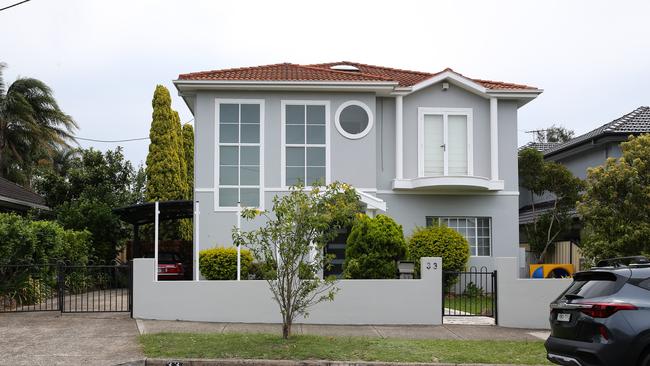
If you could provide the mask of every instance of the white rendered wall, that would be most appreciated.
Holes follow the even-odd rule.
[[[543,329],[550,329],[549,318],[549,304],[559,296],[571,283],[572,279],[519,279],[519,271],[517,265],[517,258],[502,257],[494,259],[497,271],[498,309],[498,324],[505,327]]]
[[[223,322],[266,323],[281,323],[281,318],[277,304],[273,300],[266,281],[177,281],[153,282],[154,264],[153,259],[134,259],[133,276],[133,318],[150,319]],[[442,281],[442,263],[440,258],[421,258],[422,279],[412,280],[341,280],[336,284],[340,290],[336,295],[334,301],[321,303],[311,309],[309,317],[305,319],[296,319],[296,323],[325,324],[421,324],[437,325],[442,323],[441,285]]]

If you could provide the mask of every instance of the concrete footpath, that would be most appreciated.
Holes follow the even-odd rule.
[[[434,326],[420,325],[405,325],[401,326],[383,325],[323,325],[295,324],[292,329],[293,334],[303,334],[329,336],[347,336],[393,338],[418,339],[455,339],[478,340],[525,340],[534,341],[545,340],[550,334],[546,331],[527,329],[504,328],[496,326],[447,324]],[[216,323],[178,321],[144,320],[137,319],[136,323],[141,334],[167,333],[262,333],[281,334],[281,324]]]
[[[56,312],[34,312],[30,313],[0,313],[0,365],[20,366],[25,365],[67,365],[114,365],[131,361],[145,359],[137,339],[138,333],[135,321],[129,317],[129,313],[109,313],[63,314]]]

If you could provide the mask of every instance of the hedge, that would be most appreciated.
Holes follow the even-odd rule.
[[[407,257],[407,246],[403,234],[402,226],[398,224],[389,216],[379,215],[374,218],[361,214],[357,218],[352,228],[347,240],[344,266],[344,278],[359,279],[389,279],[397,277],[397,261]]]
[[[236,280],[237,276],[237,251],[236,247],[217,247],[200,251],[199,256],[200,273],[208,280]],[[248,279],[249,270],[253,262],[253,257],[250,251],[242,248],[241,251],[241,279]]]
[[[32,221],[12,213],[0,213],[0,303],[13,303],[26,305],[39,303],[51,295],[56,284],[56,268],[53,264],[60,262],[76,265],[84,265],[88,263],[91,244],[91,234],[87,231],[66,230],[60,224],[50,221]],[[6,266],[23,264],[29,266]],[[81,290],[86,289],[79,286],[75,286]],[[66,289],[71,290],[72,286]]]
[[[409,244],[410,258],[416,262],[416,276],[419,276],[420,271],[419,264],[422,257],[442,257],[442,269],[445,271],[464,271],[469,257],[469,245],[466,239],[458,232],[443,225],[444,226],[434,226],[423,228],[417,228],[409,240]],[[444,284],[447,286],[453,283],[456,279],[451,279],[450,283]]]

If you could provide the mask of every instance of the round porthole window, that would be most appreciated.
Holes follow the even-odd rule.
[[[373,123],[373,118],[370,108],[365,104],[359,101],[349,101],[342,104],[337,110],[335,122],[337,130],[344,136],[351,139],[358,139],[367,135],[371,130]]]

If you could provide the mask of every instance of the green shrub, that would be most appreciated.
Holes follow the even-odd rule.
[[[409,249],[411,259],[416,262],[416,276],[420,275],[420,258],[425,257],[442,257],[442,269],[445,271],[463,271],[466,267],[467,262],[469,258],[469,245],[466,239],[458,232],[445,226],[433,226],[424,228],[417,228],[409,240]],[[444,285],[448,286],[454,283],[456,279],[446,277],[451,279]]]
[[[402,226],[397,224],[390,216],[380,215],[372,219],[365,215],[359,215],[356,220],[348,237],[345,256],[344,269],[344,277],[356,279],[372,279],[393,278],[397,277],[397,261],[407,257],[407,246],[403,235]]]
[[[236,247],[216,247],[209,249],[200,251],[199,258],[200,272],[207,280],[236,280],[237,274],[237,251]],[[250,251],[246,249],[241,249],[241,279],[248,279],[249,270],[253,261],[253,257]]]
[[[51,288],[55,287],[56,268],[53,264],[60,261],[72,264],[81,265],[87,264],[90,248],[90,234],[86,231],[79,231],[67,230],[57,223],[49,221],[32,221],[11,213],[0,213],[0,296],[25,304],[38,302],[51,294]],[[6,264],[29,264],[34,265],[29,267],[7,267]]]

